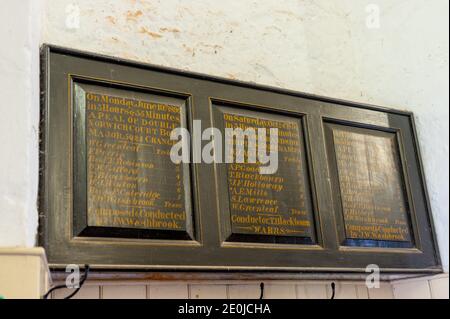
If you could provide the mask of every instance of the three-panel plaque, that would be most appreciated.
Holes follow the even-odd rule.
[[[88,264],[97,268],[138,269],[159,270],[364,272],[367,266],[377,264],[383,272],[439,272],[441,268],[416,138],[412,114],[399,111],[306,95],[301,93],[254,85],[46,46],[42,55],[43,77],[42,125],[41,240],[47,251],[49,262],[56,267],[72,264]]]

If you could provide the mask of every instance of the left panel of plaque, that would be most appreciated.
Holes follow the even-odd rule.
[[[73,224],[75,236],[182,240],[194,240],[194,219],[191,198],[191,181],[189,164],[171,162],[170,150],[177,141],[170,139],[170,133],[174,128],[187,127],[187,105],[188,97],[167,95],[160,93],[85,83],[74,83],[73,90],[74,198]]]

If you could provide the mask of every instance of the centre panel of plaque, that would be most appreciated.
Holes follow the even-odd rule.
[[[328,135],[328,148],[333,157],[337,175],[335,185],[338,190],[342,212],[344,239],[342,244],[350,246],[358,246],[404,248],[413,247],[413,239],[409,214],[409,208],[397,137],[396,133],[387,132],[336,124],[327,123]]]
[[[245,133],[249,129],[254,130],[256,144],[246,139],[239,151],[236,147],[239,141],[235,138],[224,138],[224,145],[228,144],[229,149],[234,150],[228,156],[228,162],[222,165],[223,170],[221,183],[227,195],[225,208],[226,212],[223,216],[225,221],[223,229],[226,242],[244,242],[286,244],[316,244],[315,225],[308,164],[305,143],[304,126],[301,118],[262,111],[255,111],[225,106],[217,106],[215,114],[216,123],[220,123],[221,131],[227,135],[226,130],[241,130]],[[266,129],[266,155],[276,151],[270,141],[270,128],[278,129],[278,151],[276,169],[269,173],[262,173],[261,168],[276,164],[262,163],[258,157],[255,163],[248,162],[253,150],[257,155],[262,144],[259,143],[259,129]],[[243,152],[244,163],[240,163],[237,158],[239,152]]]
[[[186,99],[156,94],[138,90],[79,83],[74,84],[74,121],[76,140],[83,142],[75,145],[75,181],[86,185],[81,193],[75,194],[74,213],[75,224],[80,236],[169,239],[193,239],[193,220],[191,204],[189,167],[185,164],[171,162],[170,151],[175,141],[170,140],[170,133],[174,128],[186,127]]]

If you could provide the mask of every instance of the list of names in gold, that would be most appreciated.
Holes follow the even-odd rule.
[[[301,135],[298,121],[287,119],[272,119],[263,117],[224,113],[225,128],[234,129],[239,128],[245,131],[250,128],[254,128],[257,136],[257,128],[266,128],[266,149],[269,153],[270,143],[270,128],[278,128],[278,147],[279,161],[278,170],[273,174],[260,174],[261,162],[248,163],[248,151],[258,151],[258,143],[249,143],[247,139],[241,149],[244,153],[245,163],[227,163],[227,175],[230,204],[232,233],[239,234],[304,237],[314,238],[312,210],[307,185],[306,159],[303,146],[300,139]],[[237,140],[228,139],[225,143],[232,143],[236,146]],[[232,156],[236,157],[236,150],[233,146],[234,153]]]
[[[170,140],[170,130],[181,125],[181,107],[138,99],[92,92],[87,92],[86,97],[86,124],[88,199],[88,226],[168,230],[178,231],[186,229],[186,217],[182,165],[171,162],[169,152],[175,141]]]
[[[407,212],[407,206],[398,156],[397,142],[394,134],[387,133],[379,135],[361,132],[354,132],[343,129],[334,129],[333,134],[338,170],[346,237],[352,239],[411,242]]]

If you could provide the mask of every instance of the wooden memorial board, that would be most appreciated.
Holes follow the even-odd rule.
[[[40,183],[40,243],[45,247],[52,267],[63,267],[68,264],[89,264],[98,269],[182,270],[292,272],[341,272],[364,273],[367,265],[377,264],[384,273],[434,273],[442,270],[435,238],[413,118],[411,113],[190,73],[44,45],[42,53],[42,152],[41,165],[43,173]],[[260,168],[266,165],[260,157],[255,163],[247,160],[265,144],[255,144],[247,136],[240,148],[225,138],[227,129],[239,129],[248,133],[254,131],[256,140],[265,135],[270,142],[270,128],[278,129],[277,169],[269,174],[262,174]],[[203,129],[214,128],[224,148],[233,148],[229,160],[209,163],[195,160],[210,143],[195,126],[200,121]],[[173,128],[184,129],[190,136],[188,163],[173,162],[170,152],[177,141],[169,138]],[[274,149],[271,143],[265,142],[267,154]]]

